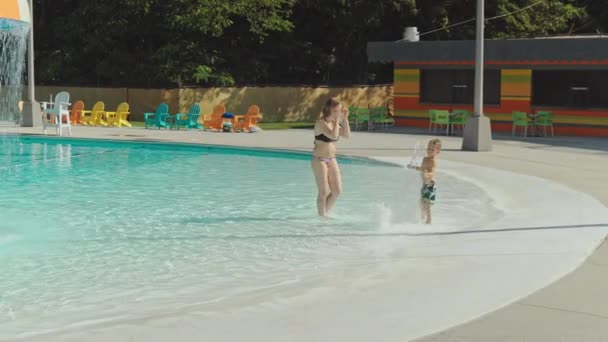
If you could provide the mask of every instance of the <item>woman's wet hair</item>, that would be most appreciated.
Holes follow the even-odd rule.
[[[331,109],[341,104],[341,103],[333,98],[331,98],[327,100],[324,106],[322,112],[324,120],[325,119],[327,119],[331,113]]]

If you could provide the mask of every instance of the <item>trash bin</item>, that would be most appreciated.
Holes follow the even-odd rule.
[[[234,117],[233,113],[227,112],[222,115],[223,120],[222,131],[225,132],[231,132],[233,128],[232,124],[232,120]],[[230,120],[225,120],[228,119]]]
[[[232,124],[232,122],[224,122],[222,127],[222,131],[225,132],[231,132],[233,127]]]

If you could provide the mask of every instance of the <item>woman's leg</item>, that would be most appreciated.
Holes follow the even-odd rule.
[[[339,167],[336,159],[334,157],[328,167],[328,178],[330,193],[327,199],[326,208],[327,211],[331,210],[336,202],[337,198],[342,192],[342,186],[341,175]]]
[[[317,206],[319,216],[326,216],[327,212],[327,202],[330,195],[330,188],[328,180],[328,168],[326,164],[322,161],[317,158],[312,158],[311,164],[315,178],[318,189]]]

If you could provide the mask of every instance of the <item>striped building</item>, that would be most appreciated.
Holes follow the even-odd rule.
[[[554,112],[554,125],[556,135],[608,136],[608,38],[598,37],[568,37],[564,38],[546,38],[511,40],[487,40],[485,44],[484,113],[491,119],[493,131],[511,131],[512,111],[524,111],[530,113],[541,110]],[[475,41],[425,41],[415,42],[400,41],[396,42],[368,42],[368,61],[373,62],[394,62],[394,103],[396,124],[402,126],[428,127],[429,109],[473,109]]]

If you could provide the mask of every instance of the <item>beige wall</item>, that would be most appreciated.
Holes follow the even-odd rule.
[[[37,101],[50,101],[50,95],[55,96],[58,92],[65,91],[69,92],[70,96],[70,102],[73,103],[81,99],[85,104],[85,109],[90,109],[96,101],[103,101],[105,105],[105,110],[114,110],[120,102],[125,100],[127,92],[127,88],[94,88],[72,87],[60,87],[38,86],[35,88]]]
[[[55,94],[60,91],[64,90],[69,92],[71,101],[83,100],[87,109],[91,108],[96,101],[103,101],[107,108],[114,109],[121,101],[129,102],[132,114],[129,120],[136,121],[142,121],[144,112],[153,112],[158,104],[162,102],[167,102],[171,113],[179,112],[187,112],[189,106],[196,102],[200,104],[203,113],[210,113],[215,105],[222,103],[226,105],[227,111],[237,114],[244,114],[249,106],[253,104],[259,105],[264,117],[264,121],[311,121],[319,115],[324,102],[330,97],[336,97],[346,105],[363,106],[381,106],[386,104],[392,96],[392,86],[373,86],[341,88],[341,87],[245,87],[161,89],[100,88],[59,87],[37,86],[36,91],[36,98],[40,101],[47,101],[50,94]]]

